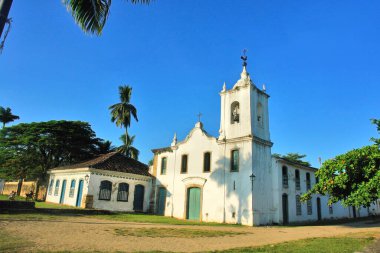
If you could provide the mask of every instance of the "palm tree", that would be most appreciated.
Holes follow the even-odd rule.
[[[130,102],[132,92],[132,88],[129,86],[125,85],[123,86],[119,86],[120,102],[109,107],[111,111],[111,121],[116,123],[117,126],[126,128],[125,129],[125,143],[128,143],[128,133],[127,129],[130,125],[131,121],[131,115],[137,122],[138,120],[137,115],[137,111],[136,109]]]
[[[98,36],[101,35],[103,29],[107,20],[109,14],[109,10],[112,2],[112,0],[63,0],[63,4],[67,7],[68,10],[72,15],[75,21],[81,28],[84,32],[94,34]],[[151,0],[129,0],[133,4],[149,4]]]
[[[132,146],[135,138],[135,136],[131,136],[123,134],[123,135],[120,136],[120,139],[123,143],[123,145],[118,148],[118,151],[123,154],[130,158],[137,160],[138,160],[139,150],[136,148]]]
[[[96,144],[96,151],[95,149],[96,154],[107,154],[107,153],[115,151],[116,149],[112,144],[112,142],[107,140],[99,140]]]
[[[0,122],[4,123],[2,127],[4,128],[6,123],[13,122],[15,120],[19,119],[19,116],[15,115],[13,115],[10,108],[9,107],[5,108],[0,106]]]

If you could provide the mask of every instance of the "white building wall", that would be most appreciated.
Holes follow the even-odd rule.
[[[63,204],[71,206],[76,206],[77,197],[78,193],[78,189],[79,181],[83,179],[83,187],[82,198],[87,195],[88,189],[88,182],[86,182],[85,177],[86,175],[90,175],[89,169],[79,169],[78,171],[68,170],[63,170],[54,172],[54,171],[49,172],[50,176],[49,177],[49,184],[47,192],[46,202],[59,203],[62,191],[62,184],[65,179],[66,181],[66,186],[64,196],[64,200]],[[73,196],[70,196],[70,186],[72,180],[75,180],[75,188]],[[55,185],[57,180],[60,180],[58,193],[54,190],[56,189]],[[50,190],[50,180],[54,180],[52,187]],[[80,202],[82,203],[82,199]]]
[[[149,199],[151,191],[151,180],[149,177],[132,174],[117,172],[105,171],[97,170],[92,172],[90,176],[88,194],[93,196],[93,208],[97,209],[117,211],[128,212],[132,212],[133,210],[134,194],[136,185],[144,185],[144,198],[143,211],[147,212],[149,208]],[[110,181],[112,183],[111,200],[99,200],[100,183],[104,180]],[[120,183],[125,183],[129,184],[128,202],[121,201],[117,201],[118,187]]]
[[[108,171],[84,168],[82,169],[75,169],[55,171],[53,170],[49,172],[50,175],[46,201],[54,203],[60,203],[61,194],[62,192],[62,184],[63,180],[66,180],[66,187],[64,195],[64,200],[62,204],[72,206],[76,206],[76,200],[77,202],[79,180],[83,180],[83,186],[82,197],[80,201],[82,207],[84,207],[83,199],[88,195],[93,195],[93,208],[97,209],[128,212],[133,211],[134,190],[136,185],[140,184],[144,186],[144,212],[148,211],[149,207],[149,198],[151,191],[151,179],[150,177],[120,172]],[[110,201],[104,200],[99,200],[100,181],[107,180],[112,182],[112,192]],[[118,183],[129,183],[129,195],[128,202],[117,201]],[[73,196],[70,196],[70,186],[72,180],[75,180],[75,188]],[[55,193],[55,185],[57,180],[60,180],[59,189],[57,193]],[[50,191],[50,180],[53,179],[54,181],[52,189]],[[85,179],[86,175],[89,176],[87,182]]]

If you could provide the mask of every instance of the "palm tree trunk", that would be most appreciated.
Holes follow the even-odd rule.
[[[8,16],[13,0],[0,0],[0,39],[2,34],[6,21],[7,23],[8,17]]]

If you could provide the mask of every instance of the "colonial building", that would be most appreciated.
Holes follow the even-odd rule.
[[[240,78],[232,88],[228,90],[225,83],[220,93],[221,104],[220,127],[218,138],[211,136],[205,131],[201,122],[197,122],[186,138],[182,141],[178,141],[175,135],[170,146],[162,148],[153,149],[154,161],[152,172],[155,178],[154,187],[152,191],[151,202],[157,214],[180,218],[214,222],[238,223],[247,225],[278,224],[334,218],[350,217],[362,215],[367,215],[371,212],[380,213],[379,207],[374,205],[369,209],[356,210],[352,208],[343,208],[339,203],[328,207],[326,196],[313,196],[311,200],[306,203],[300,202],[300,196],[315,184],[315,168],[299,165],[286,160],[272,157],[271,152],[272,142],[270,137],[269,124],[268,102],[269,96],[264,89],[259,89],[252,81],[246,67],[245,57],[243,64],[243,69]]]
[[[50,178],[46,200],[48,202],[58,203],[73,206],[118,211],[130,211],[147,212],[149,209],[149,200],[151,193],[151,186],[152,178],[148,171],[148,166],[133,159],[128,158],[117,152],[112,152],[92,160],[81,163],[68,166],[55,168],[49,171]]]

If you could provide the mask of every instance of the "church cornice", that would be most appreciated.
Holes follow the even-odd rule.
[[[253,141],[260,144],[271,147],[273,146],[273,143],[271,141],[265,140],[256,136],[248,135],[244,136],[243,136],[235,138],[230,138],[218,139],[217,142],[218,144],[233,143],[245,141]]]

